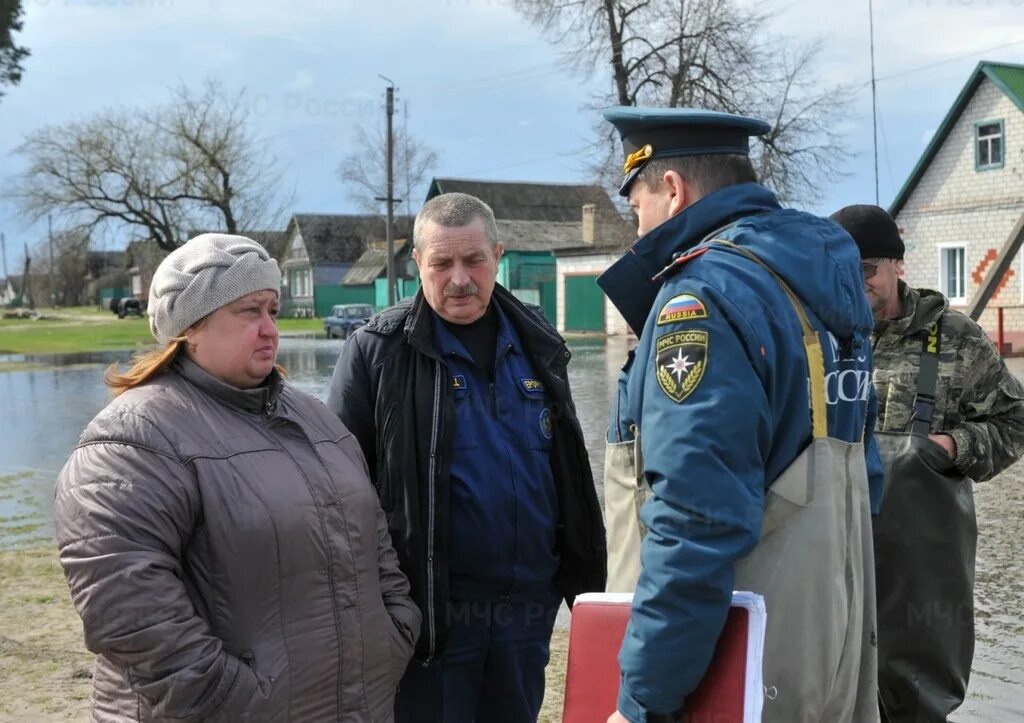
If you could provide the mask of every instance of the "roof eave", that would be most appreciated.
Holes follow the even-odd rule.
[[[982,79],[987,78],[1003,92],[1020,110],[1024,112],[1024,98],[1012,91],[994,71],[995,67],[1023,67],[1012,64],[980,61],[977,65],[932,138],[929,144],[890,205],[889,212],[894,218],[901,211],[950,132],[976,91]]]
[[[977,88],[983,75],[984,60],[977,65],[933,136],[926,149],[912,170],[906,181],[890,205],[889,210],[890,215],[895,218],[906,203],[914,189],[939,150]]]

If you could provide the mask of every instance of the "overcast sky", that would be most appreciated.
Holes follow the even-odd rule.
[[[382,119],[383,74],[396,80],[400,110],[407,103],[409,130],[439,152],[436,175],[509,180],[573,182],[587,180],[576,151],[589,140],[595,113],[581,108],[604,81],[576,76],[562,66],[557,49],[500,0],[82,0],[25,0],[25,31],[15,38],[31,50],[22,82],[0,99],[0,187],[19,170],[20,161],[10,153],[32,129],[88,116],[105,107],[156,104],[168,99],[168,88],[182,82],[195,87],[210,76],[232,89],[246,88],[258,118],[257,133],[280,160],[296,193],[295,212],[351,212],[356,210],[334,170],[351,147],[353,126]],[[979,59],[1024,63],[1024,0],[876,0],[874,11],[880,123],[880,195],[883,206],[892,200]],[[846,166],[850,175],[825,188],[824,201],[808,210],[825,214],[847,203],[874,201],[867,2],[824,3],[819,0],[775,1],[778,14],[773,30],[804,42],[818,37],[827,41],[818,70],[825,83],[860,83],[847,131],[847,145],[858,156]],[[13,206],[0,199],[0,230],[6,234],[9,272],[19,273],[23,244],[36,245],[45,235],[45,227],[27,225]]]

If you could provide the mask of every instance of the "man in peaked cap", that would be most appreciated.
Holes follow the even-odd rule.
[[[879,691],[883,717],[887,722],[946,721],[965,699],[972,665],[975,638],[973,588],[977,532],[972,483],[988,480],[1018,460],[1024,452],[1024,388],[1008,369],[984,330],[968,316],[949,307],[949,300],[938,291],[912,288],[901,279],[905,247],[894,219],[879,206],[860,204],[842,208],[831,217],[851,235],[861,252],[864,289],[875,314],[874,385],[880,401],[875,432],[887,478],[885,499],[874,525],[878,612]]]
[[[598,281],[640,339],[624,368],[610,422],[605,481],[610,590],[635,590],[631,618],[619,656],[622,674],[617,708],[608,721],[675,721],[704,676],[726,619],[733,589],[763,594],[768,614],[764,658],[763,721],[877,721],[874,576],[869,505],[880,498],[881,470],[872,440],[875,401],[870,383],[872,314],[862,290],[860,259],[852,240],[830,221],[781,207],[772,193],[758,184],[749,156],[749,138],[769,132],[768,124],[752,118],[692,109],[612,108],[604,116],[620,132],[626,157],[622,189],[638,219],[639,239]],[[637,520],[637,499],[647,497]]]

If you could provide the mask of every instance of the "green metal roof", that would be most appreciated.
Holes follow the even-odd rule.
[[[1016,104],[1018,108],[1024,111],[1024,65],[988,64],[986,72],[989,78]]]
[[[983,79],[987,78],[1009,97],[1009,99],[1024,113],[1024,65],[981,61],[976,67],[932,138],[928,146],[890,206],[889,211],[894,218],[903,207],[914,190]]]

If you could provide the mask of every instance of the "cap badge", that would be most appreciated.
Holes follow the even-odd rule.
[[[626,174],[652,157],[654,153],[654,147],[650,144],[645,144],[642,148],[630,154],[626,159],[623,172]]]

